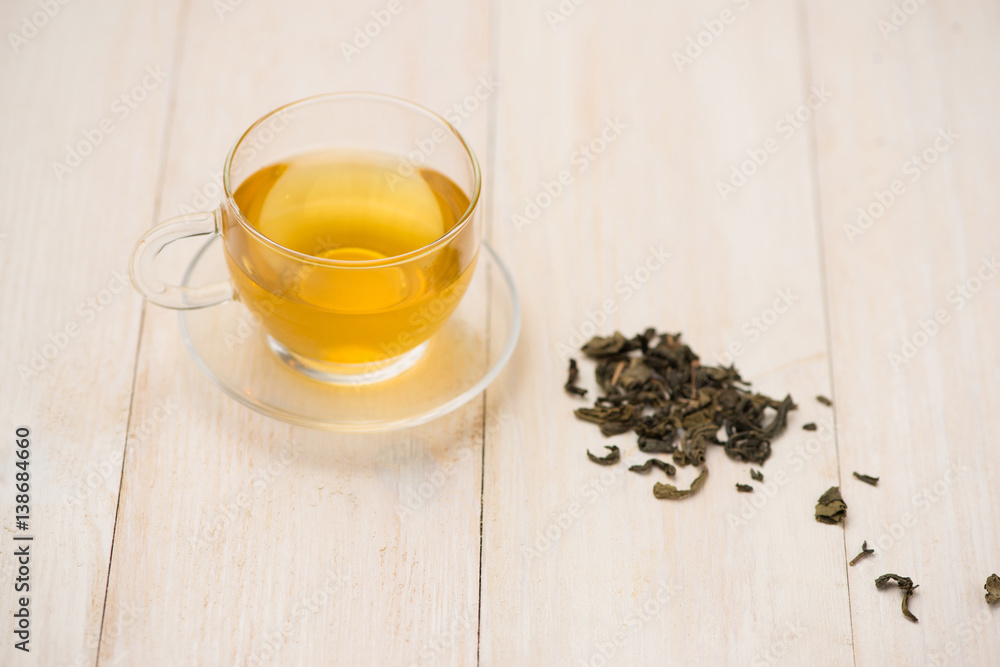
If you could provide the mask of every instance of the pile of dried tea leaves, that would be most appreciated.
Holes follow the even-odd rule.
[[[582,347],[582,353],[596,361],[596,379],[602,393],[591,407],[579,408],[574,412],[578,418],[597,424],[606,437],[632,431],[638,436],[638,450],[650,454],[670,454],[676,466],[701,466],[702,470],[690,489],[680,490],[672,485],[657,483],[654,488],[655,497],[670,499],[686,497],[699,489],[707,479],[706,453],[710,445],[721,446],[729,458],[762,465],[771,455],[771,441],[785,430],[789,411],[797,408],[789,395],[779,400],[751,391],[734,367],[703,366],[689,346],[681,342],[681,334],[660,334],[651,328],[629,339],[619,332],[607,337],[594,337]],[[576,395],[583,395],[576,385],[578,370],[575,360],[571,360],[566,390]],[[640,472],[648,471],[651,463],[647,462]],[[671,476],[671,469],[660,467]]]
[[[575,409],[576,417],[597,424],[606,437],[633,431],[637,436],[639,450],[648,454],[670,454],[676,466],[699,466],[701,470],[687,490],[659,481],[653,486],[656,499],[679,499],[692,495],[704,486],[709,473],[704,461],[710,445],[720,446],[731,459],[762,465],[771,455],[771,441],[786,429],[789,412],[797,407],[789,395],[781,401],[752,391],[733,366],[701,366],[698,356],[681,339],[681,334],[660,334],[651,328],[629,339],[619,332],[607,337],[594,337],[580,349],[585,355],[596,362],[595,378],[602,393],[592,406]],[[847,507],[836,485],[820,496],[815,509],[815,520],[829,525],[844,524]],[[909,578],[888,572],[874,580],[878,590],[895,584],[902,592],[901,609],[904,616],[915,623],[919,619],[909,610],[909,601],[918,586]],[[630,471],[646,475],[655,467],[669,477],[675,477],[676,469],[672,464],[652,456],[644,464],[629,466]],[[580,398],[589,393],[577,384],[581,373],[575,359],[570,359],[565,391]],[[1000,576],[991,574],[985,584],[987,604],[1000,604]],[[599,465],[613,465],[622,460],[617,446],[605,446],[609,453],[601,457],[587,451],[588,458]],[[861,552],[850,562],[851,567],[876,553],[863,541]],[[853,476],[861,482],[877,487],[879,477],[854,472]],[[751,480],[762,483],[764,475],[751,467]],[[754,492],[752,485],[737,483],[737,492]],[[830,399],[821,395],[815,399],[825,406],[832,406]],[[818,430],[815,422],[803,425],[806,431]]]

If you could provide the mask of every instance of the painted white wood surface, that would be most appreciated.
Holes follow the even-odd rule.
[[[0,655],[2,665],[91,665],[95,662],[103,612],[142,306],[124,274],[131,245],[152,220],[158,188],[171,80],[169,75],[177,27],[178,3],[108,2],[98,11],[85,3],[53,4],[55,15],[49,18],[34,1],[5,2],[0,10],[4,38],[0,53],[0,81],[3,91],[0,164],[0,306],[3,312],[0,330],[2,435],[0,442],[0,615],[4,619]],[[15,650],[11,624],[17,593],[14,589],[13,533],[33,535],[30,582],[31,653]],[[23,424],[32,429],[29,531],[16,531],[14,524],[14,428]],[[10,38],[8,33],[31,36],[25,43]]]
[[[287,426],[251,412],[217,391],[186,356],[173,312],[148,308],[141,341],[131,434],[161,401],[175,401],[179,411],[127,457],[107,606],[108,618],[127,618],[131,607],[138,610],[127,632],[103,638],[100,664],[335,664],[339,663],[408,664],[425,656],[442,664],[468,664],[476,660],[483,405],[480,399],[445,419],[418,429],[367,437],[330,435]],[[177,68],[178,83],[159,217],[174,215],[207,191],[233,140],[259,116],[288,101],[331,90],[374,90],[412,99],[442,112],[469,95],[488,72],[489,40],[486,4],[455,2],[404,6],[376,40],[348,62],[340,47],[385,4],[246,3],[219,18],[209,3],[192,4],[185,14]],[[485,109],[461,125],[484,161],[488,159]],[[422,484],[445,477],[429,499],[414,495]]]
[[[805,464],[793,453],[812,437],[800,425],[831,416],[810,397],[830,390],[808,127],[785,138],[774,124],[809,97],[794,1],[730,8],[732,21],[701,57],[679,71],[671,55],[718,13],[687,2],[634,8],[590,3],[552,27],[535,3],[504,3],[500,19],[499,68],[507,82],[499,97],[494,228],[500,251],[510,261],[520,282],[549,297],[525,299],[525,332],[511,371],[488,394],[489,406],[511,405],[520,419],[486,439],[481,657],[485,664],[659,664],[751,664],[780,653],[787,664],[850,664],[851,642],[842,530],[813,521],[815,499],[838,480],[836,446],[829,436]],[[557,347],[613,309],[601,331],[620,329],[629,336],[649,325],[683,334],[709,364],[733,342],[745,345],[736,363],[761,391],[797,397],[800,406],[763,471],[773,490],[738,494],[734,483],[750,481],[748,466],[730,461],[720,449],[708,452],[709,481],[701,494],[677,503],[653,498],[653,479],[624,471],[641,456],[632,435],[615,437],[626,461],[610,471],[588,463],[584,450],[597,451],[605,442],[592,425],[575,421],[569,411],[582,403],[561,393],[566,363]],[[714,184],[770,137],[779,148],[743,188],[723,202]],[[514,216],[564,168],[575,180],[534,222],[518,230]],[[791,292],[791,306],[755,341],[740,331],[772,305],[780,292]],[[624,126],[619,135],[587,166],[577,147],[599,136],[611,122]],[[671,253],[662,268],[647,272],[647,260],[662,250]],[[684,468],[677,475],[686,484],[696,473]],[[627,275],[640,287],[629,293]]]
[[[219,1],[90,7],[71,2],[22,47],[0,56],[0,75],[10,96],[2,112],[0,280],[4,428],[27,423],[34,431],[35,649],[28,657],[0,643],[0,664],[83,665],[103,665],[330,664],[991,664],[1000,645],[1000,610],[983,604],[983,581],[1000,567],[997,429],[997,281],[988,278],[960,310],[948,295],[1000,249],[997,191],[997,8],[984,0],[924,5],[890,32],[893,2],[649,3],[648,7],[532,2],[405,3],[373,40],[348,60],[340,47],[389,3]],[[174,315],[120,292],[91,323],[75,310],[110,284],[145,225],[218,199],[214,181],[234,137],[261,114],[287,101],[329,90],[367,89],[397,94],[444,112],[492,74],[500,88],[460,126],[483,162],[491,236],[521,285],[526,327],[511,366],[479,402],[418,429],[378,436],[332,436],[269,421],[220,394],[187,357]],[[679,330],[708,363],[737,344],[736,365],[763,392],[794,395],[800,407],[763,470],[771,486],[750,496],[734,492],[749,468],[711,450],[709,482],[699,495],[675,504],[651,497],[652,479],[592,465],[584,454],[605,444],[596,429],[571,417],[576,401],[561,392],[565,362],[559,349],[596,319],[601,331]],[[9,592],[13,447],[0,438],[0,581]],[[115,129],[80,167],[58,180],[50,164],[107,115]],[[21,380],[17,368],[71,321],[81,329],[39,376]],[[839,482],[850,507],[846,528],[818,525],[811,516],[817,495]],[[918,626],[901,618],[898,593],[875,591],[873,577],[893,570],[922,585],[913,600]],[[906,189],[853,243],[843,229],[898,178]],[[896,371],[887,357],[940,308],[949,319]],[[136,109],[119,119],[109,105],[142,81],[147,65],[168,72]],[[950,126],[959,137],[913,182],[904,163]],[[768,159],[724,198],[716,185],[763,148]],[[15,32],[38,5],[18,1],[4,7],[2,25]],[[882,476],[876,489],[850,478],[853,470]],[[877,555],[848,568],[863,539]],[[791,305],[772,322],[768,311],[783,294]],[[412,493],[433,478],[434,494],[422,503]],[[634,437],[620,436],[626,460],[636,456]],[[835,411],[813,401],[817,392],[835,396]],[[0,613],[10,616],[14,595],[0,594]],[[592,140],[601,153],[592,159],[577,151]],[[631,293],[620,285],[627,275],[642,284]]]
[[[813,78],[844,92],[816,122],[820,205],[826,261],[832,359],[843,475],[856,470],[882,476],[878,489],[855,483],[845,489],[845,501],[852,506],[846,530],[849,549],[857,552],[863,539],[877,550],[875,556],[849,570],[857,664],[940,664],[983,665],[1000,663],[1000,608],[987,609],[983,599],[985,578],[1000,567],[1000,430],[995,417],[1000,411],[1000,307],[1000,226],[997,222],[1000,199],[996,186],[1000,107],[995,84],[1000,65],[996,36],[1000,15],[996,3],[965,1],[954,3],[927,3],[914,13],[893,16],[891,3],[809,3],[806,26]],[[872,579],[887,571],[909,576],[921,585],[911,603],[920,624],[899,623],[897,595],[876,592]],[[878,214],[881,203],[886,212],[859,225],[859,207]],[[967,296],[957,286],[967,284]]]

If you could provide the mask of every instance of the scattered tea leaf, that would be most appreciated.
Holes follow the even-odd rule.
[[[579,396],[584,396],[587,394],[587,390],[576,385],[579,377],[579,371],[576,359],[569,358],[568,378],[564,386],[564,388],[568,393]]]
[[[913,584],[912,579],[895,574],[887,573],[876,578],[875,583],[878,588],[882,588],[890,583],[890,581],[895,581],[900,588],[912,588]]]
[[[611,337],[603,337],[595,336],[580,349],[587,355],[592,358],[599,359],[624,353],[639,347],[638,343],[625,338],[621,333],[616,331]]]
[[[878,480],[879,482],[879,477],[874,477],[856,472],[852,475],[859,480],[873,486],[877,486]]]
[[[914,594],[915,590],[918,586],[915,586],[911,588],[904,589],[903,593],[903,597],[901,605],[902,612],[904,616],[913,622],[917,623],[919,619],[908,609],[908,602],[910,597]]]
[[[835,486],[827,490],[819,499],[815,509],[815,517],[817,521],[833,525],[840,523],[845,519],[847,506],[840,494],[839,487]]]
[[[653,490],[654,496],[659,499],[679,499],[691,495],[696,492],[703,486],[708,475],[708,471],[707,467],[703,467],[701,472],[692,482],[690,488],[681,490],[670,484],[662,483],[655,483]]]
[[[861,552],[853,559],[849,563],[850,566],[854,566],[858,562],[874,553],[874,549],[867,548],[867,542],[863,540],[862,548]]]
[[[901,606],[903,615],[910,620],[918,623],[918,619],[912,614],[908,608],[908,601],[918,586],[913,584],[912,579],[889,573],[879,576],[875,581],[876,587],[880,589],[890,585],[890,581],[894,580],[899,588],[903,591],[903,597]]]
[[[751,468],[750,473],[751,478],[756,481],[760,482],[764,482],[764,477],[763,473],[755,469]]]
[[[817,426],[815,423],[811,422],[803,425],[803,430],[810,431],[815,431],[817,430]]]
[[[610,453],[603,457],[596,456],[587,449],[587,455],[590,460],[601,465],[611,465],[618,462],[620,459],[620,452],[618,446],[605,446],[605,448],[609,450]]]
[[[736,488],[739,492],[746,493],[750,493],[754,491],[753,487],[749,485],[745,484],[737,483]]]
[[[985,599],[988,604],[997,604],[1000,600],[1000,576],[994,573],[988,577],[984,586],[986,592]]]
[[[817,401],[825,406],[830,407],[832,406],[832,401],[828,398],[822,395],[817,395],[816,398]]]
[[[665,472],[668,476],[673,477],[676,473],[676,468],[669,463],[655,458],[650,458],[643,464],[630,466],[629,470],[638,473],[647,473],[652,467],[656,467]]]

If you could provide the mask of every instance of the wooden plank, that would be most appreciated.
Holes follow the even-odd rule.
[[[555,14],[533,2],[500,3],[499,71],[506,82],[499,95],[494,221],[497,244],[524,288],[525,328],[511,371],[488,395],[490,408],[509,407],[519,418],[486,438],[481,659],[484,664],[851,664],[852,654],[843,530],[813,521],[816,497],[839,480],[831,413],[810,398],[830,387],[808,126],[827,104],[816,93],[826,81],[806,78],[796,3],[723,2],[713,9],[680,1],[635,7],[589,3]],[[734,483],[749,481],[748,467],[710,451],[708,484],[698,496],[677,503],[653,499],[652,479],[588,463],[584,452],[608,441],[569,413],[581,403],[562,392],[566,363],[559,345],[577,345],[593,331],[634,333],[649,325],[682,332],[707,363],[717,363],[731,344],[741,344],[735,363],[760,391],[796,397],[800,406],[764,471],[770,484],[750,496],[735,493]],[[732,179],[733,167],[751,173],[723,198],[718,183]],[[637,457],[634,436],[614,437],[628,462]],[[800,430],[808,420],[830,424],[813,435]],[[560,171],[569,184],[552,196]],[[592,142],[593,160],[579,147]],[[694,476],[688,470],[678,473],[683,484]],[[657,267],[660,248],[671,256]]]
[[[175,313],[149,307],[140,352],[131,438],[161,403],[173,402],[177,410],[127,458],[106,617],[120,620],[128,631],[103,635],[100,664],[321,664],[333,661],[346,664],[469,664],[475,660],[483,417],[480,401],[428,426],[379,436],[335,436],[287,426],[256,414],[221,394],[194,366],[181,343]],[[350,5],[300,1],[289,4],[235,3],[219,17],[209,2],[192,5],[184,30],[175,120],[171,127],[161,218],[218,198],[212,183],[233,140],[256,118],[281,104],[312,94],[340,90],[374,90],[402,96],[443,112],[472,93],[488,70],[489,39],[485,3],[439,3],[435,6],[373,2]],[[368,45],[346,58],[340,44],[390,6],[401,7]],[[486,161],[486,105],[464,118],[460,128]]]
[[[86,665],[95,662],[102,615],[142,305],[125,276],[128,255],[138,234],[150,224],[157,189],[179,3],[111,2],[97,11],[83,3],[17,1],[5,3],[0,13],[5,37],[0,59],[5,101],[0,128],[0,196],[6,212],[0,227],[0,297],[5,325],[0,329],[2,437],[0,441],[0,586],[0,613],[5,619],[0,664]],[[15,426],[30,427],[30,518],[26,532],[15,529]],[[21,564],[13,558],[13,534],[31,535],[29,589],[15,592],[13,578]],[[15,649],[11,626],[17,598],[29,597],[30,629],[29,654]]]
[[[846,534],[852,551],[867,539],[877,554],[850,570],[853,623],[859,664],[987,664],[995,660],[1000,634],[996,610],[988,610],[983,599],[985,578],[999,567],[1000,455],[995,447],[1000,428],[992,417],[1000,408],[997,386],[1000,353],[994,341],[1000,320],[995,262],[1000,255],[1000,234],[994,217],[1000,201],[994,182],[1000,133],[995,124],[1000,111],[995,81],[1000,68],[1000,49],[994,36],[1000,13],[995,3],[967,0],[953,3],[806,3],[813,77],[847,91],[817,120],[820,196],[828,279],[834,374],[843,472],[858,470],[882,477],[876,489],[854,482],[844,486],[851,512]],[[887,571],[911,577],[920,587],[911,604],[920,624],[912,625],[899,614],[899,594],[876,591],[872,579]]]

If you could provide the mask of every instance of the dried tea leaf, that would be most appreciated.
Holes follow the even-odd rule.
[[[671,441],[640,436],[638,439],[638,446],[640,450],[645,453],[671,453],[675,451],[676,447]]]
[[[739,491],[737,492],[750,493],[754,491],[752,486],[745,484],[737,483],[735,488]]]
[[[607,437],[627,432],[632,428],[631,424],[626,422],[618,422],[608,421],[601,424],[600,429],[602,434]]]
[[[644,416],[637,420],[634,428],[638,436],[642,438],[661,440],[672,444],[681,425],[678,418],[672,414],[672,409],[660,409],[649,415]]]
[[[835,486],[827,490],[819,499],[815,509],[815,517],[817,521],[833,525],[840,523],[845,519],[847,506],[840,494],[839,487]]]
[[[728,439],[724,444],[726,453],[733,459],[762,464],[769,458],[771,451],[770,440],[783,432],[787,425],[787,416],[789,411],[797,408],[789,395],[780,402],[763,395],[745,393],[731,412],[723,417]],[[768,409],[775,410],[775,416],[768,424],[764,424],[765,414]]]
[[[890,585],[890,581],[895,581],[897,585],[903,592],[902,604],[901,605],[903,615],[910,620],[914,622],[918,622],[917,617],[911,613],[908,607],[909,598],[911,597],[918,586],[913,584],[912,579],[894,574],[888,573],[876,578],[875,583],[876,587],[880,589]]]
[[[649,458],[644,464],[631,466],[628,470],[639,473],[647,473],[652,467],[656,467],[665,472],[668,476],[673,477],[676,473],[676,468],[669,463],[655,458]]]
[[[803,430],[810,431],[815,431],[817,430],[817,426],[815,423],[811,422],[803,425]]]
[[[914,587],[912,579],[895,574],[887,573],[876,578],[875,583],[878,588],[882,588],[889,584],[891,581],[895,581],[899,588],[910,588]]]
[[[904,616],[913,622],[917,623],[919,619],[908,609],[909,598],[914,594],[916,586],[909,588],[903,590],[903,597],[901,605],[902,612]]]
[[[673,455],[674,462],[681,466],[691,465],[700,465],[704,463],[708,444],[715,442],[715,434],[719,428],[713,423],[709,422],[691,427],[686,427],[684,435],[678,448]]]
[[[602,426],[609,422],[615,422],[626,425],[628,427],[617,431],[619,433],[629,430],[634,417],[635,411],[632,405],[623,405],[612,407],[596,406],[592,408],[578,408],[573,412],[578,418],[598,424]]]
[[[657,337],[656,328],[648,327],[642,334],[638,334],[631,339],[631,342],[638,346],[644,356],[648,352],[650,343]]]
[[[822,395],[817,395],[816,400],[820,403],[828,407],[832,407],[832,401],[828,398]]]
[[[779,403],[775,404],[774,400],[758,394],[757,396],[767,401],[768,406],[776,409],[776,414],[774,418],[767,426],[763,428],[763,435],[767,438],[773,438],[786,429],[788,412],[798,408],[789,394]]]
[[[874,477],[867,475],[861,474],[857,472],[853,472],[853,476],[859,480],[876,487],[879,480],[879,477]]]
[[[581,349],[586,355],[592,358],[599,359],[624,353],[636,348],[640,346],[626,338],[621,333],[616,331],[611,337],[602,337],[596,336],[586,343]]]
[[[693,480],[689,489],[681,490],[672,485],[663,483],[655,483],[653,490],[654,496],[659,499],[678,499],[686,497],[695,493],[703,486],[708,475],[708,471],[707,467],[703,467],[701,473]]]
[[[611,465],[618,462],[620,459],[620,452],[618,446],[604,446],[611,452],[604,457],[597,457],[588,450],[587,451],[587,455],[590,460],[601,465]]]
[[[763,473],[755,469],[751,468],[750,473],[752,479],[759,482],[764,482],[764,477]]]
[[[629,389],[643,384],[652,379],[653,375],[651,370],[643,361],[640,356],[631,358],[618,376],[612,380],[612,385],[617,385]]]
[[[724,451],[731,459],[747,462],[762,464],[769,458],[771,452],[770,441],[759,437],[752,433],[740,433],[731,436],[724,444]]]
[[[863,540],[862,548],[861,552],[853,559],[850,561],[849,565],[853,566],[862,559],[867,557],[874,553],[874,549],[867,548],[867,542]]]
[[[564,386],[564,388],[568,393],[579,396],[584,396],[587,394],[587,390],[577,386],[577,382],[579,377],[579,371],[577,363],[574,358],[569,358],[568,378]]]
[[[1000,602],[1000,577],[994,573],[988,577],[984,586],[986,592],[985,599],[988,604],[995,604]]]

